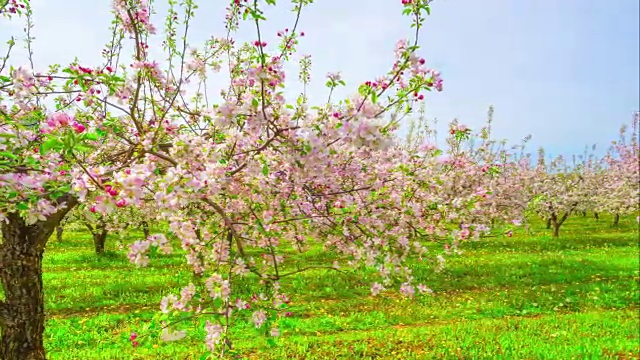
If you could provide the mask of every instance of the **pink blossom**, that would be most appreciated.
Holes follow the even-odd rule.
[[[260,328],[262,325],[267,319],[267,315],[265,311],[263,310],[256,310],[252,315],[252,320],[256,328]]]
[[[380,292],[385,290],[385,289],[382,285],[378,283],[374,283],[371,287],[371,292],[373,296],[377,296]]]
[[[77,123],[73,123],[73,126],[76,133],[81,133],[85,131],[85,126],[83,124]]]
[[[207,347],[211,352],[215,352],[216,345],[220,343],[222,336],[224,330],[220,324],[216,323],[212,323],[207,320],[205,325],[206,337],[205,342]]]
[[[415,288],[411,285],[407,283],[403,283],[400,288],[400,292],[407,297],[413,297],[415,293]]]

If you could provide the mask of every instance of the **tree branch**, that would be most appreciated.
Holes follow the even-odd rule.
[[[239,235],[236,231],[233,225],[233,221],[231,221],[224,211],[221,206],[216,203],[205,197],[202,197],[202,200],[213,208],[222,218],[227,228],[232,235],[236,240],[238,250],[242,257],[245,257],[244,247],[243,246],[242,241]]]

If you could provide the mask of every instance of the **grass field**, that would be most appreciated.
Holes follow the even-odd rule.
[[[395,294],[385,294],[376,298],[370,296],[369,285],[349,276],[321,271],[304,273],[284,281],[293,296],[292,315],[280,322],[281,336],[276,346],[269,346],[263,337],[247,323],[239,323],[234,329],[235,345],[245,359],[484,359],[640,359],[639,334],[639,263],[637,222],[631,218],[622,219],[619,228],[611,229],[609,217],[596,222],[593,218],[573,217],[563,227],[560,239],[552,239],[540,223],[533,227],[533,236],[491,239],[465,244],[463,256],[448,260],[446,270],[437,275],[426,269],[415,270],[436,293],[432,296],[406,300]],[[170,292],[176,292],[191,281],[191,273],[178,255],[157,257],[148,268],[138,269],[129,264],[124,251],[115,251],[114,239],[107,240],[107,255],[96,257],[88,233],[66,232],[62,243],[51,240],[46,251],[44,277],[48,318],[45,340],[50,359],[197,359],[204,353],[203,337],[192,337],[173,343],[159,343],[151,338],[145,339],[140,347],[133,348],[127,338],[131,331],[136,331],[159,310],[159,299]]]

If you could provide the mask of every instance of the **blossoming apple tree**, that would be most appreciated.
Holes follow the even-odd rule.
[[[523,150],[529,136],[523,140],[523,144],[506,148],[506,140],[498,141],[491,137],[491,126],[493,118],[493,108],[489,108],[487,124],[476,133],[456,121],[451,123],[446,141],[447,147],[443,149],[436,149],[435,130],[429,128],[429,124],[422,117],[413,123],[407,141],[410,148],[416,149],[420,147],[434,151],[443,155],[438,163],[440,175],[447,174],[447,180],[442,184],[446,187],[445,196],[439,203],[449,207],[459,201],[465,194],[474,196],[483,200],[471,209],[464,212],[469,218],[461,222],[466,224],[473,223],[504,227],[505,232],[509,235],[513,226],[521,224],[530,199],[524,190],[525,179],[520,169],[521,163],[526,160]]]
[[[639,118],[636,112],[632,125],[631,137],[627,134],[628,129],[626,125],[621,128],[619,141],[614,141],[603,158],[587,152],[578,161],[575,157],[572,165],[562,157],[558,157],[547,164],[544,158],[544,151],[540,149],[537,167],[524,167],[522,172],[530,174],[527,183],[527,192],[533,197],[529,208],[547,221],[548,228],[552,228],[553,236],[558,236],[560,227],[573,213],[592,211],[596,214],[608,212],[614,215],[614,226],[618,223],[621,214],[627,215],[637,213],[640,200],[640,191],[637,186],[640,181],[639,168],[640,160],[637,136]]]
[[[595,200],[595,211],[614,214],[613,226],[618,225],[620,215],[627,215],[637,213],[640,202],[640,161],[640,147],[638,143],[638,128],[640,124],[640,113],[635,112],[630,131],[628,126],[623,126],[620,130],[620,137],[618,141],[614,141],[602,161],[602,168],[604,169],[599,177],[599,183],[594,187],[593,196]]]
[[[561,227],[570,216],[581,210],[581,206],[586,206],[589,202],[591,197],[589,176],[590,162],[571,164],[563,156],[559,156],[546,163],[544,150],[540,148],[537,166],[528,168],[530,174],[527,189],[532,199],[529,205],[531,210],[547,221],[551,228],[553,237],[558,237]]]
[[[74,63],[68,66],[53,65],[40,71],[27,64],[14,67],[9,61],[11,46],[0,67],[1,135],[0,216],[3,238],[0,247],[0,272],[5,298],[0,302],[1,354],[3,359],[45,359],[42,337],[44,327],[42,257],[47,240],[65,215],[79,203],[85,203],[93,213],[106,215],[121,208],[151,203],[159,210],[159,219],[167,220],[194,270],[206,277],[204,284],[189,284],[180,296],[163,299],[163,313],[192,312],[209,317],[206,341],[211,351],[221,355],[232,345],[227,335],[232,312],[248,309],[244,304],[252,301],[255,309],[250,315],[257,327],[269,322],[272,335],[277,334],[277,307],[287,301],[279,286],[279,279],[312,268],[338,269],[340,264],[284,264],[283,247],[303,251],[314,243],[340,255],[345,265],[377,267],[382,281],[371,286],[374,294],[400,280],[400,291],[411,297],[416,290],[409,266],[403,265],[410,254],[425,256],[428,234],[418,237],[414,229],[426,229],[437,214],[431,207],[436,199],[416,198],[404,184],[415,182],[424,192],[435,180],[430,154],[410,154],[393,144],[400,117],[410,112],[412,103],[422,100],[426,91],[443,87],[439,73],[426,67],[425,60],[416,55],[418,35],[429,8],[429,0],[402,1],[403,12],[412,19],[415,33],[411,43],[399,40],[389,73],[361,85],[352,98],[311,108],[304,92],[292,105],[284,99],[285,64],[291,61],[301,34],[296,26],[280,33],[281,43],[269,46],[261,37],[262,7],[275,5],[275,1],[230,1],[226,18],[229,37],[213,38],[189,52],[188,31],[197,7],[193,1],[171,2],[165,23],[163,47],[167,60],[153,59],[149,37],[159,31],[152,18],[151,2],[143,0],[115,0],[111,40],[103,52],[104,63],[97,66]],[[187,83],[204,82],[211,71],[219,71],[224,63],[230,71],[230,83],[221,104],[209,104],[201,90],[188,94]],[[250,299],[232,300],[232,283],[237,277],[257,275],[270,291]],[[148,262],[145,252],[152,245],[169,252],[172,244],[164,234],[154,234],[132,246],[131,259],[140,265]],[[31,30],[32,12],[28,0],[11,0],[0,3],[4,18],[27,18],[27,30]],[[230,36],[241,23],[256,27],[256,41],[239,46]],[[302,83],[309,83],[310,58],[300,60]],[[328,75],[329,92],[345,84],[336,73]],[[164,326],[163,338],[176,340],[184,333]],[[298,16],[311,1],[291,1]],[[449,229],[437,222],[430,231],[445,235]],[[132,60],[121,50],[130,46]],[[426,292],[426,286],[418,284],[417,291]],[[474,225],[468,225],[469,231],[480,231]]]

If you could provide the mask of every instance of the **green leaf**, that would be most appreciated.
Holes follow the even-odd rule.
[[[60,149],[64,145],[59,139],[55,138],[51,138],[41,144],[40,148],[40,152],[42,155],[46,154],[49,150],[54,149]]]
[[[364,84],[359,87],[358,91],[360,95],[365,96],[367,95],[369,88],[367,85]]]
[[[93,141],[98,140],[99,136],[98,134],[94,133],[86,133],[84,134],[83,135],[83,139],[89,140]]]
[[[4,152],[0,152],[0,157],[4,157],[9,158],[15,160],[19,158],[14,154],[10,152],[2,151]]]
[[[86,153],[87,153],[93,150],[95,148],[91,146],[80,145],[76,145],[73,150],[75,150],[79,152]]]
[[[17,204],[18,211],[19,210],[28,210],[29,208],[28,204],[24,202],[21,202]]]
[[[371,91],[371,99],[373,103],[376,103],[377,102],[378,96],[376,92],[377,91]]]
[[[51,199],[55,200],[56,199],[57,199],[65,194],[66,193],[58,190],[55,191],[53,191],[50,195]]]
[[[266,176],[269,174],[269,168],[267,164],[265,163],[263,166],[262,170],[262,174]]]

